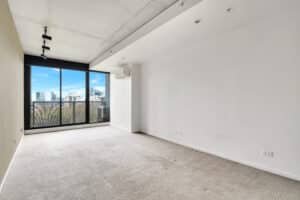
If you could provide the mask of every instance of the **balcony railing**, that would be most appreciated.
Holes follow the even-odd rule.
[[[65,101],[61,102],[57,101],[33,101],[31,104],[31,127],[34,128],[48,127],[73,124],[78,124],[87,122],[86,115],[86,101]],[[109,110],[105,102],[101,101],[90,101],[90,109],[89,122],[92,123],[107,121],[109,117]],[[61,109],[61,114],[59,113]]]

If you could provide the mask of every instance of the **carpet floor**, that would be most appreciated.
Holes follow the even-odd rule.
[[[0,200],[300,200],[300,183],[232,162],[145,135],[132,134],[110,127],[99,127],[51,133],[25,136],[7,178],[0,196]]]

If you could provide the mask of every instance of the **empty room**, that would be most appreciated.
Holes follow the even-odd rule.
[[[43,0],[0,0],[0,200],[186,200],[300,200],[300,15],[300,0]]]

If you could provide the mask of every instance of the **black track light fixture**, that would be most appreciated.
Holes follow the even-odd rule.
[[[42,38],[46,40],[50,40],[51,42],[52,38],[52,37],[45,34],[44,35],[43,33]]]
[[[48,35],[47,34],[48,28],[46,25],[44,28],[44,34],[42,36],[43,39],[46,40],[50,40],[51,42],[52,38],[52,37]]]
[[[50,52],[50,47],[48,46],[43,45],[42,48],[42,49],[49,50]]]
[[[48,57],[43,54],[41,54],[41,57],[46,60],[47,58]]]
[[[42,44],[43,53],[45,50],[49,50],[50,52],[50,47],[48,46],[46,46],[46,42],[47,41],[43,40],[43,46]]]
[[[48,28],[46,25],[44,28],[44,34],[42,34],[43,43],[42,48],[42,52],[41,56],[43,59],[47,59],[47,56],[45,54],[46,49],[48,51],[50,51],[51,48],[50,47],[46,45],[46,41],[49,41],[47,40],[51,41],[52,39],[52,37],[48,35],[47,34]]]

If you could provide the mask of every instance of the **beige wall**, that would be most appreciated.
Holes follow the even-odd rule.
[[[7,0],[1,0],[0,3],[0,183],[1,183],[10,162],[23,134],[23,69],[23,51],[21,47],[14,23],[9,9]]]

